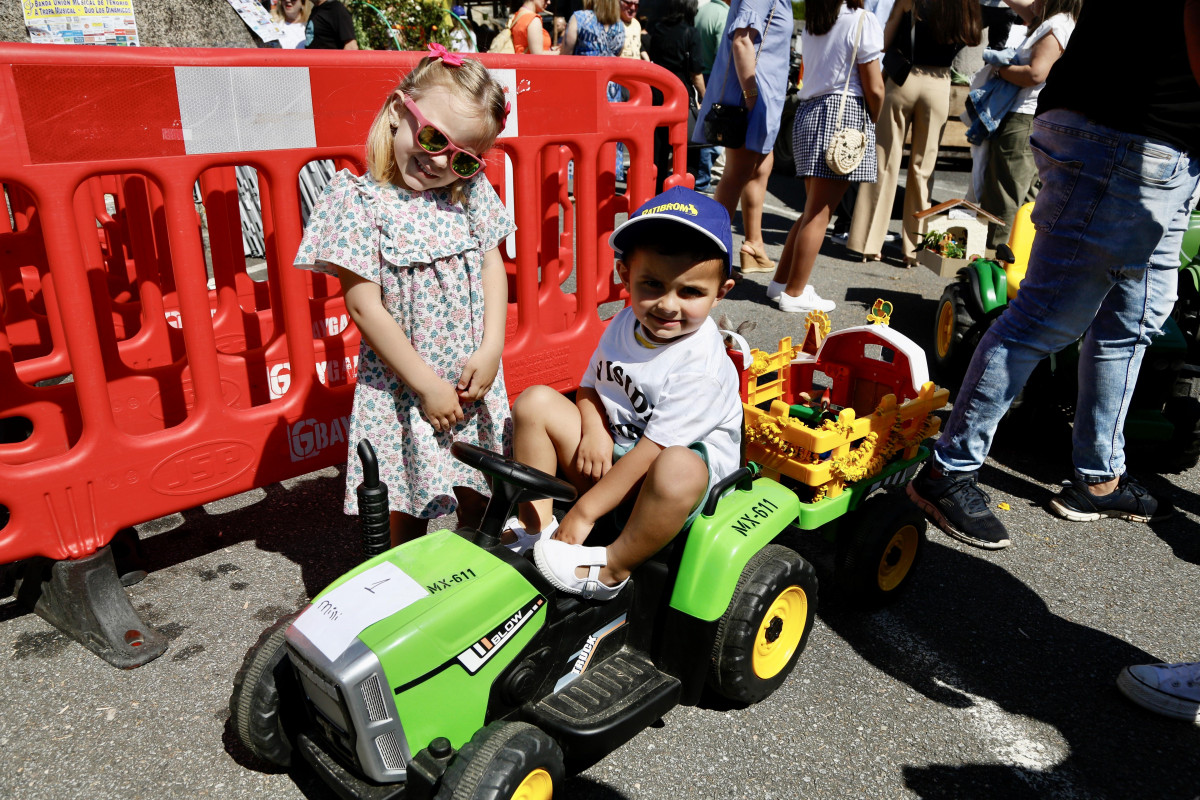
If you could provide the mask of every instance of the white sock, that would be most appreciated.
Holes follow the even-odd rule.
[[[770,280],[767,285],[766,294],[767,298],[772,300],[778,297],[783,291],[785,287],[784,283],[773,281],[775,280]]]

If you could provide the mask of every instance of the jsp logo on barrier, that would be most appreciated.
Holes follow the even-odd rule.
[[[312,418],[300,420],[288,425],[288,435],[289,453],[292,463],[314,457],[330,446],[345,443],[350,424],[349,416],[340,416],[326,422]]]
[[[348,383],[356,376],[359,357],[357,354],[340,360],[317,361],[315,365],[318,379],[324,385],[343,385]],[[290,388],[292,372],[290,362],[284,361],[267,366],[267,380],[269,393],[272,400],[282,398]]]

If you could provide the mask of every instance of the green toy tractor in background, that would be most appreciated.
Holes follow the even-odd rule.
[[[1200,461],[1200,254],[1200,210],[1192,212],[1180,253],[1179,299],[1161,334],[1153,339],[1146,351],[1124,430],[1128,446],[1134,451],[1142,447],[1152,448],[1167,472],[1188,469]],[[959,387],[971,358],[985,331],[1015,296],[1024,275],[1034,233],[1029,217],[1032,203],[1019,211],[1009,245],[998,247],[995,259],[977,257],[943,290],[935,316],[932,365],[942,386]],[[1013,413],[1035,410],[1039,416],[1048,407],[1071,411],[1077,395],[1078,343],[1043,360],[1013,404]]]

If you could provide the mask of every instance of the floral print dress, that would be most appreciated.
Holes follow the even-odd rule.
[[[336,275],[339,266],[381,286],[384,304],[422,359],[444,380],[456,385],[466,361],[481,345],[484,330],[483,255],[515,230],[515,225],[488,180],[481,175],[467,183],[465,204],[452,202],[449,191],[415,192],[343,170],[333,177],[311,215],[294,266]],[[355,452],[357,442],[365,436],[377,453],[381,480],[388,484],[390,509],[425,519],[446,515],[456,508],[453,486],[467,487],[487,496],[490,492],[482,474],[456,460],[449,451],[452,441],[465,441],[493,451],[510,452],[511,422],[502,368],[484,399],[463,405],[464,420],[446,432],[437,433],[424,415],[418,398],[379,357],[364,338],[361,345],[350,432],[345,512],[358,514],[356,488],[362,480],[362,470]]]

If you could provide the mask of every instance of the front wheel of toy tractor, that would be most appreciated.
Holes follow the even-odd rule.
[[[941,383],[947,385],[960,383],[973,348],[971,331],[975,323],[967,309],[963,294],[967,284],[957,280],[946,287],[939,301],[935,319],[933,364]]]
[[[712,659],[709,685],[722,696],[741,703],[755,703],[767,697],[786,679],[806,645],[816,608],[817,582],[813,567],[794,551],[779,545],[768,545],[751,559],[741,574],[729,606],[719,623]]]
[[[293,698],[297,689],[293,670],[286,660],[285,636],[287,629],[298,615],[292,613],[264,631],[254,646],[247,652],[241,668],[235,676],[230,705],[232,726],[242,744],[259,757],[273,764],[286,768],[291,765],[292,743],[287,732],[280,701],[281,693]]]
[[[449,765],[436,796],[436,800],[550,800],[555,785],[561,785],[565,775],[563,754],[557,743],[547,734],[535,726],[520,722],[494,722],[477,732]]]
[[[907,499],[897,495],[883,494],[866,501],[853,520],[848,520],[843,525],[843,540],[838,542],[836,576],[839,592],[848,602],[861,607],[878,607],[894,600],[900,595],[924,551],[927,523],[921,511]]]

